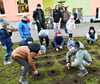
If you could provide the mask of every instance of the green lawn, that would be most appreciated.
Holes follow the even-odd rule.
[[[42,64],[42,67],[36,69],[41,73],[43,73],[45,77],[40,80],[35,80],[34,76],[30,75],[27,75],[27,79],[30,83],[31,84],[54,84],[52,83],[56,80],[61,80],[65,79],[66,80],[72,78],[77,78],[80,80],[78,81],[84,81],[84,84],[100,84],[100,60],[95,58],[97,57],[95,56],[100,56],[100,37],[99,35],[99,39],[95,44],[91,45],[87,45],[86,42],[86,37],[79,37],[75,38],[74,37],[75,41],[80,41],[86,46],[84,47],[89,47],[86,50],[91,53],[92,58],[93,60],[93,64],[86,69],[89,69],[89,74],[86,76],[82,78],[79,78],[77,76],[78,71],[79,73],[79,69],[78,69],[71,73],[66,74],[63,69],[67,66],[63,65],[62,66],[59,62],[59,61],[64,60],[65,60],[67,51],[68,51],[66,47],[64,47],[64,49],[59,52],[55,52],[53,48],[50,46],[51,48],[47,50],[48,54],[40,56],[35,57],[37,58],[37,59],[41,57],[47,56],[49,57],[50,55],[50,59],[44,60],[39,60],[41,61],[35,60],[35,64],[36,63]],[[3,65],[4,51],[3,52],[2,48],[0,44],[0,84],[19,84],[19,82],[18,82],[21,72],[21,66],[18,64],[14,62],[10,65],[6,65],[6,66]],[[51,70],[57,70],[59,71],[57,76],[49,76],[47,72]],[[47,67],[43,66],[43,62],[44,63],[48,61],[53,61],[54,63],[54,65],[50,67]],[[56,55],[63,55],[59,60],[58,58],[57,60]],[[18,48],[18,43],[15,43],[14,46],[14,50],[17,46]],[[72,83],[75,84],[82,84],[80,83]],[[98,54],[96,54],[92,52],[96,52]],[[38,41],[34,43],[39,43]],[[95,71],[98,70],[98,72]],[[57,82],[56,84],[58,84]],[[59,84],[61,84],[60,82]],[[91,49],[88,49],[89,48]]]

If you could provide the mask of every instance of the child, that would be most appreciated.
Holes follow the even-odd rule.
[[[33,43],[33,38],[31,37],[27,37],[26,39],[21,41],[19,44],[19,46],[27,46],[32,43]]]
[[[2,47],[5,51],[6,53],[4,59],[4,65],[11,64],[11,61],[10,63],[9,59],[11,55],[11,52],[14,50],[12,48],[13,44],[11,39],[12,33],[13,32],[10,30],[14,28],[10,25],[9,24],[5,19],[4,21],[1,17],[0,20],[2,23],[2,28],[0,30],[0,39],[2,46]]]
[[[60,30],[56,30],[55,37],[54,36],[54,41],[52,43],[53,47],[57,50],[55,51],[59,51],[58,47],[59,44],[61,46],[59,48],[62,49],[65,43],[63,36],[61,35],[61,31]]]
[[[91,43],[93,44],[96,40],[97,42],[97,35],[95,30],[93,26],[91,26],[88,33],[87,34],[87,42],[88,44]]]
[[[92,61],[91,57],[87,51],[85,50],[84,49],[84,45],[80,42],[74,42],[73,40],[69,40],[67,44],[68,50],[69,50],[66,56],[67,66],[69,70],[71,66],[72,67],[79,66],[79,70],[80,68],[81,72],[77,74],[79,77],[83,77],[88,74],[88,72],[86,68],[85,67],[85,66],[89,66],[90,65]],[[70,60],[73,59],[73,61]]]
[[[68,30],[69,36],[69,40],[70,40],[74,39],[71,37],[73,37],[73,33],[75,28],[75,24],[74,17],[72,14],[69,20],[68,19],[67,25],[66,25]]]
[[[39,37],[41,45],[45,45],[46,43],[46,48],[49,48],[49,32],[46,28],[45,30],[41,30],[39,33]]]
[[[12,52],[12,56],[13,60],[23,66],[24,66],[24,68],[22,72],[22,74],[19,80],[20,83],[25,84],[29,84],[27,80],[26,82],[26,76],[27,72],[31,74],[31,73],[36,74],[38,74],[38,70],[37,72],[35,64],[34,61],[34,59],[36,55],[41,55],[46,53],[46,49],[45,46],[41,45],[43,46],[41,46],[38,44],[31,43],[29,46],[21,46],[17,48]]]

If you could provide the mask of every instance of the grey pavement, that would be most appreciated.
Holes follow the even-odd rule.
[[[100,35],[100,32],[97,31],[100,29],[100,23],[83,23],[81,24],[76,24],[76,28],[73,34],[74,37],[81,37],[86,36],[86,35],[88,31],[90,26],[94,26],[96,30],[98,35]],[[38,38],[38,34],[37,29],[36,31],[36,24],[35,27],[35,28],[32,28],[33,27],[34,27],[35,26],[30,26],[32,27],[31,28],[31,33],[34,40],[34,41],[39,40]],[[21,40],[21,36],[20,38],[19,32],[13,32],[12,39],[13,42],[20,42]],[[53,29],[49,29],[50,37],[50,39],[53,39],[54,37],[54,30]],[[65,36],[65,34],[64,29],[61,29],[62,35]]]

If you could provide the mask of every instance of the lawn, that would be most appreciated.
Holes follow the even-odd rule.
[[[47,54],[41,56],[37,56],[35,60],[36,65],[37,69],[39,72],[39,74],[37,75],[27,75],[27,79],[30,83],[31,84],[100,84],[100,35],[99,37],[98,35],[99,39],[95,44],[91,45],[87,45],[86,42],[86,37],[79,37],[75,38],[74,37],[75,41],[80,41],[85,45],[85,49],[91,54],[93,60],[93,64],[91,66],[87,67],[87,68],[89,72],[90,73],[86,76],[82,78],[78,78],[77,75],[77,74],[79,71],[80,70],[76,67],[77,68],[72,68],[69,70],[68,71],[65,65],[66,65],[65,57],[66,59],[66,54],[68,50],[67,50],[66,46],[65,46],[62,51],[61,49],[59,52],[57,52],[51,47],[53,46],[50,46],[51,48],[47,50]],[[0,44],[0,84],[19,84],[19,82],[18,81],[21,74],[21,66],[18,64],[14,62],[10,65],[6,65],[6,66],[3,65],[4,51],[3,52],[2,48]],[[17,46],[18,48],[18,43],[15,43],[13,47],[15,49]],[[39,43],[37,40],[35,43]],[[66,38],[65,40],[67,41]]]

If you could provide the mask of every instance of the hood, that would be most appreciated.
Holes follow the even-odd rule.
[[[80,42],[75,42],[75,45],[77,49],[79,48],[84,49],[84,45],[79,41]]]

